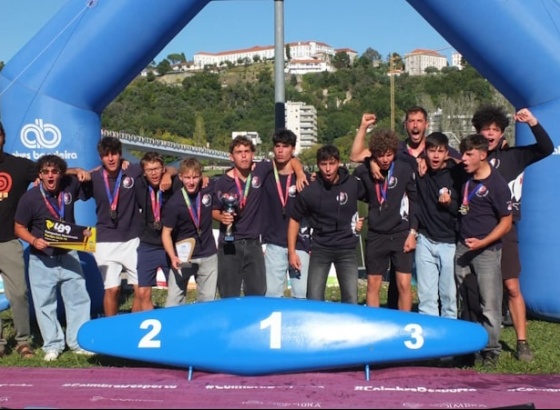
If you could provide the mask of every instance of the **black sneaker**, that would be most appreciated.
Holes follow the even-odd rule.
[[[527,341],[525,340],[519,340],[517,343],[517,359],[524,362],[531,362],[533,359],[533,355]]]
[[[483,359],[482,366],[488,370],[492,370],[496,368],[499,358],[499,354],[489,352],[483,354]]]

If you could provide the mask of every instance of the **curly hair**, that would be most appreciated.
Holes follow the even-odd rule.
[[[372,132],[369,143],[369,149],[373,157],[377,157],[382,155],[389,151],[396,153],[397,149],[398,149],[399,139],[396,133],[389,129],[385,129],[377,128]]]
[[[508,118],[506,113],[502,107],[489,105],[484,105],[479,108],[474,114],[471,122],[475,129],[479,134],[483,127],[488,126],[495,123],[501,130],[502,132],[506,129],[510,122]]]

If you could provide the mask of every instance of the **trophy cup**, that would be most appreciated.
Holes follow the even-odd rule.
[[[220,197],[222,204],[223,211],[229,213],[234,213],[237,205],[238,205],[238,197],[236,193],[231,193],[225,192]],[[234,236],[232,231],[233,227],[233,223],[227,226],[224,237],[224,242],[234,242]]]

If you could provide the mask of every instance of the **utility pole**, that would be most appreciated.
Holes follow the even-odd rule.
[[[284,70],[285,66],[284,35],[284,0],[274,0],[275,12],[275,66],[275,129],[284,128],[285,126],[285,77]]]
[[[391,130],[394,131],[395,129],[395,85],[394,74],[395,76],[394,69],[394,53],[391,53],[390,58],[389,77],[390,75],[390,107],[391,119],[390,117],[391,125]]]

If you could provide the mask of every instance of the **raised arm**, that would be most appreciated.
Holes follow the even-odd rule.
[[[362,162],[366,158],[371,156],[371,153],[367,147],[365,142],[367,130],[369,126],[376,124],[377,120],[376,114],[370,113],[366,113],[362,115],[361,122],[353,142],[350,154],[350,160],[354,162]]]

